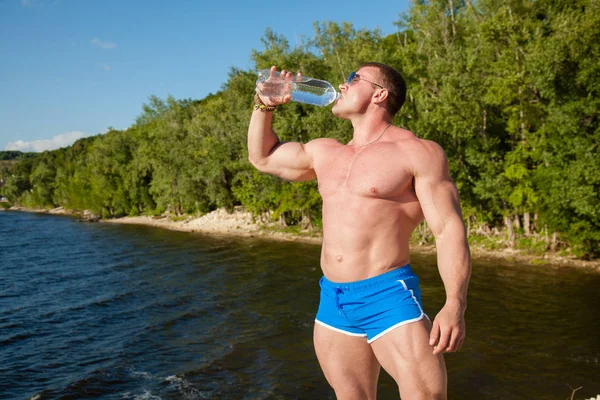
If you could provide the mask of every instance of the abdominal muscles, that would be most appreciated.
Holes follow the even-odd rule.
[[[323,196],[323,225],[324,235],[321,259],[321,266],[326,277],[335,282],[347,282],[370,278],[406,264],[410,262],[408,241],[411,233],[423,218],[421,209],[414,193],[406,193],[402,198],[392,199],[380,199],[375,192],[371,196],[359,195],[344,190],[328,196]]]

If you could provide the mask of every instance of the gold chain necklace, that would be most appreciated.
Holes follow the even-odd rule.
[[[355,145],[359,147],[364,147],[374,143],[380,140],[383,136],[389,127],[392,126],[392,123],[389,123],[384,129],[377,139],[368,143],[360,145]],[[353,140],[354,142],[354,139]]]

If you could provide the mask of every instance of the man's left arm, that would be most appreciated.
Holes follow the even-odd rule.
[[[416,154],[418,158],[414,162],[415,190],[426,220],[436,239],[437,257],[439,271],[445,287],[446,295],[446,303],[434,319],[429,343],[434,347],[434,354],[457,351],[461,348],[466,332],[464,316],[467,303],[467,292],[471,269],[470,253],[461,211],[458,192],[450,177],[447,157],[441,147],[434,142],[422,141],[422,146]]]

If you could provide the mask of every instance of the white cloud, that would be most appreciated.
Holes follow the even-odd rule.
[[[30,141],[28,142],[20,140],[14,142],[10,142],[6,145],[5,150],[15,150],[25,152],[42,152],[48,150],[54,150],[63,147],[71,146],[76,140],[89,136],[87,133],[79,131],[74,131],[65,133],[55,136],[51,139]]]
[[[93,44],[103,49],[113,49],[117,47],[118,46],[114,43],[110,42],[106,42],[101,40],[97,38],[95,38],[90,42]]]

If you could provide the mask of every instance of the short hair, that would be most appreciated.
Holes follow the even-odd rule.
[[[377,62],[368,62],[361,65],[359,69],[365,67],[373,67],[378,69],[382,85],[389,91],[388,100],[386,109],[392,118],[400,109],[405,102],[407,89],[405,80],[397,70],[387,65]]]

